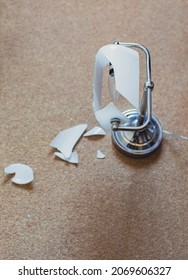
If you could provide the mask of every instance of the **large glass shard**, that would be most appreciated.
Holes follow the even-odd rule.
[[[138,52],[122,45],[111,44],[101,47],[96,55],[94,75],[93,94],[93,105],[95,111],[101,109],[102,82],[104,68],[109,64],[112,65],[114,73],[116,90],[130,102],[134,107],[138,108],[139,104],[139,56]]]
[[[62,131],[54,138],[50,144],[50,146],[51,146],[58,149],[67,159],[70,158],[73,149],[75,145],[78,141],[84,132],[87,128],[87,124],[82,124],[75,126]]]

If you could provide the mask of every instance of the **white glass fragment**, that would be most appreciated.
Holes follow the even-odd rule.
[[[101,109],[102,84],[103,72],[104,68],[111,63],[114,69],[115,83],[116,90],[130,102],[134,107],[138,108],[139,102],[139,56],[138,52],[127,47],[121,45],[115,44],[112,44],[101,47],[96,55],[94,75],[93,94],[93,102],[94,110],[98,110]]]
[[[125,122],[129,122],[129,121],[117,108],[111,101],[107,106],[100,110],[96,111],[95,112],[95,116],[97,120],[103,129],[107,132],[111,131],[111,121],[113,118],[117,118],[120,119],[121,123],[124,124]]]
[[[87,128],[87,124],[82,124],[75,126],[62,131],[54,138],[50,144],[50,146],[51,146],[58,149],[65,157],[65,158],[69,159],[72,153],[72,151],[75,145],[78,141],[84,132]]]
[[[68,158],[66,158],[63,154],[59,152],[55,152],[54,154],[61,159],[70,163],[78,164],[79,160],[78,159],[78,153],[76,152],[72,152],[71,156]]]
[[[97,158],[102,159],[106,158],[105,157],[105,154],[99,150],[97,150]]]
[[[31,167],[27,165],[19,163],[15,163],[17,164],[12,164],[4,169],[4,172],[7,174],[14,174],[15,172],[15,176],[11,179],[12,181],[13,182],[17,184],[26,184],[30,183],[34,180],[34,176],[33,171]]]
[[[95,127],[84,134],[84,137],[92,136],[99,135],[106,135],[106,132],[100,127],[97,126]]]

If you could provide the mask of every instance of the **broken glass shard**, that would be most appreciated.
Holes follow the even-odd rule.
[[[71,158],[66,158],[63,154],[59,152],[55,152],[54,154],[61,159],[70,163],[78,164],[79,160],[78,159],[78,153],[76,152],[72,152],[71,156],[69,157]]]
[[[106,158],[105,157],[105,154],[99,150],[97,150],[97,158],[102,159]]]
[[[84,134],[84,137],[92,136],[99,135],[104,135],[102,136],[106,135],[106,132],[100,127],[97,126],[95,127]]]
[[[129,101],[134,107],[138,108],[139,102],[139,53],[136,51],[124,46],[116,44],[111,44],[101,47],[96,55],[95,64],[94,74],[93,93],[93,103],[94,111],[101,109],[102,84],[103,76],[103,70],[107,65],[111,64],[113,68],[115,80],[114,85],[117,91]]]
[[[15,176],[11,179],[12,181],[13,182],[17,184],[27,184],[33,181],[34,180],[34,176],[33,171],[31,167],[27,165],[19,163],[15,163],[17,164],[12,164],[4,169],[4,172],[7,174],[15,174]]]
[[[87,124],[82,124],[75,126],[62,131],[54,138],[50,144],[50,146],[51,146],[58,149],[65,157],[65,158],[69,159],[71,157],[72,151],[75,145],[78,141],[84,132],[87,128]]]

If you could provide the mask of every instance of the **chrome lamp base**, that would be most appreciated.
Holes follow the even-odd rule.
[[[160,145],[162,141],[163,135],[163,130],[160,123],[156,117],[152,116],[151,120],[147,126],[142,130],[137,131],[117,130],[112,130],[112,141],[117,149],[124,154],[128,156],[136,158],[140,158],[148,156],[154,152]],[[122,114],[124,115],[130,120],[129,125],[133,126],[137,126],[137,122],[138,120],[139,114],[138,110],[134,109],[126,111]]]

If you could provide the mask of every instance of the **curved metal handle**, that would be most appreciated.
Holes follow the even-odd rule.
[[[127,43],[115,41],[114,44],[118,44],[123,45],[127,47],[134,48],[138,48],[145,52],[146,58],[146,82],[144,85],[144,90],[141,107],[140,108],[140,116],[138,120],[138,124],[140,124],[139,126],[131,127],[133,126],[127,126],[129,125],[123,126],[119,125],[117,119],[111,120],[112,126],[112,130],[124,130],[137,131],[144,130],[147,126],[151,120],[152,116],[152,98],[151,93],[154,87],[154,83],[151,79],[151,59],[149,51],[145,46],[135,43]],[[147,118],[144,124],[140,125],[143,123],[144,117],[147,110]]]

